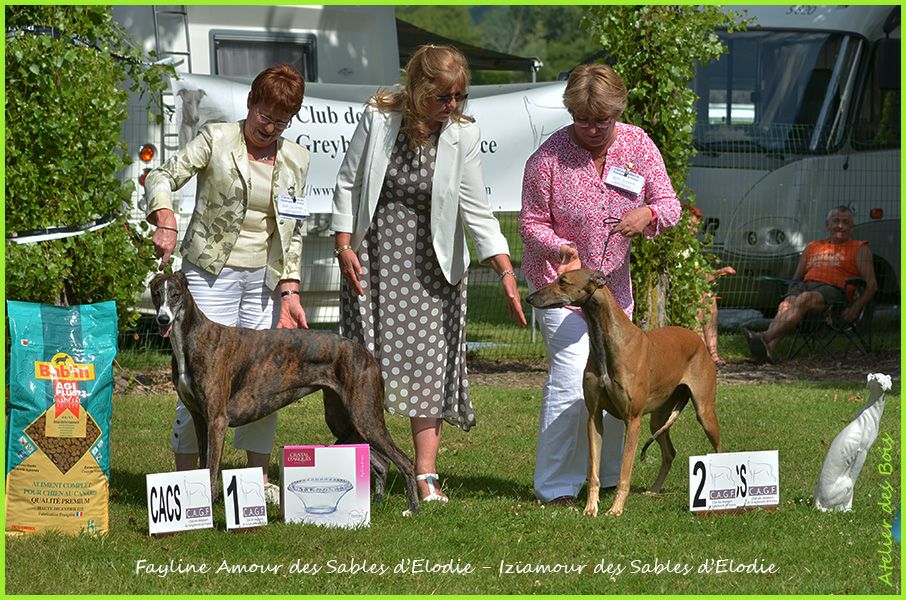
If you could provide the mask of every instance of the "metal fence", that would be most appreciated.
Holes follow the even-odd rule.
[[[532,322],[532,309],[524,300],[528,289],[520,269],[523,245],[518,232],[518,213],[498,213],[502,231],[509,242],[511,254],[529,326],[521,329],[509,319],[501,284],[491,269],[474,261],[469,271],[467,344],[470,356],[484,360],[499,361],[539,362],[545,358],[545,349],[536,325]],[[771,315],[786,287],[774,277],[789,278],[799,251],[769,259],[735,261],[740,274],[724,280],[727,284],[717,287],[721,297],[721,328],[735,329],[747,323],[759,323]],[[306,291],[302,299],[313,328],[336,330],[339,312],[337,292],[326,288],[325,284],[338,287],[339,275],[332,252],[333,238],[325,227],[316,236],[309,235],[305,245],[303,271],[319,273],[315,278],[309,276],[303,283],[303,289],[313,281],[319,285],[318,289]],[[166,348],[149,319],[140,326],[121,335],[121,347]],[[880,264],[878,276],[885,291],[879,300],[886,305],[899,305],[898,283],[890,265]],[[732,257],[724,243],[722,248],[708,250]],[[751,215],[752,220],[767,219],[769,215]],[[823,213],[811,216],[823,223]]]
[[[841,204],[854,208],[857,226],[853,238],[868,240],[876,258],[875,267],[880,286],[878,302],[888,305],[900,305],[900,151],[897,136],[883,144],[866,142],[877,139],[877,133],[856,131],[851,142],[833,151],[811,152],[807,146],[808,131],[799,126],[776,126],[768,130],[749,125],[727,127],[701,123],[696,130],[698,151],[686,180],[703,212],[703,235],[714,242],[706,251],[735,268],[738,275],[719,279],[717,289],[721,308],[742,311],[753,319],[772,315],[784,286],[777,281],[790,278],[806,242],[827,236],[824,224],[828,209]],[[523,330],[510,322],[499,282],[489,267],[472,262],[469,278],[467,340],[471,354],[492,360],[542,360],[545,348],[533,323]],[[335,329],[339,315],[338,304],[339,274],[333,252],[333,235],[329,228],[330,215],[314,214],[308,221],[303,260],[303,301],[310,323],[316,328]],[[527,290],[520,268],[524,248],[518,232],[518,212],[497,213],[518,276],[523,299]],[[147,337],[156,334],[146,326],[124,333],[123,346],[151,347],[157,342]],[[180,211],[180,229],[184,231],[191,212]],[[194,197],[194,191],[183,189],[185,202]],[[531,318],[531,307],[524,303],[527,317]],[[144,302],[146,312],[150,307],[147,297]],[[132,218],[143,218],[140,210]]]

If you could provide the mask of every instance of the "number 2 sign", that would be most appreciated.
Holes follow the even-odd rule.
[[[753,507],[776,507],[779,503],[779,461],[778,450],[766,451],[709,454],[704,456],[694,456],[689,458],[689,508],[691,512],[722,511]]]

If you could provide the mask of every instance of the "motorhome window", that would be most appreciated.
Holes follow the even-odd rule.
[[[874,48],[856,115],[852,139],[852,146],[858,150],[867,150],[899,148],[901,127],[900,110],[901,95],[899,77],[899,68],[886,62],[892,57],[896,58],[899,54],[899,40],[885,40],[876,43]]]
[[[845,107],[855,72],[854,66],[862,42],[858,38],[837,34],[796,31],[766,31],[761,30],[720,34],[730,50],[718,60],[699,68],[693,86],[699,97],[697,108],[698,120],[694,140],[698,148],[732,152],[796,153],[828,151],[831,140],[839,137],[843,121],[840,116]]]
[[[236,32],[211,31],[212,62],[214,74],[225,76],[253,77],[266,68],[279,63],[289,63],[299,70],[306,81],[316,81],[316,38],[312,35],[283,35]]]

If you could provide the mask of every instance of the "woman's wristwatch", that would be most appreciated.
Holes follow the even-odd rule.
[[[344,244],[334,249],[334,253],[335,257],[339,257],[339,255],[343,252],[347,250],[353,250],[353,247],[349,244]]]

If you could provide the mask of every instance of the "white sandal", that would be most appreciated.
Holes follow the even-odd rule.
[[[435,473],[426,473],[415,476],[417,481],[425,481],[427,485],[429,493],[428,495],[421,499],[421,502],[433,502],[448,503],[448,497],[438,493],[440,488],[438,475]]]

